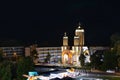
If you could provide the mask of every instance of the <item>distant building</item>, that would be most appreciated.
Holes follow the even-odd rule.
[[[24,50],[25,52],[24,47],[0,47],[1,50],[2,48],[3,56],[6,57],[12,57],[14,55],[20,56],[24,56]]]
[[[37,47],[35,48],[38,54],[38,62],[43,63],[44,63],[44,61],[46,57],[48,54],[49,52],[50,56],[50,60],[49,63],[58,63],[61,59],[61,47]],[[30,56],[31,47],[30,49],[30,47],[26,47],[25,50],[25,56]]]
[[[38,46],[37,44],[34,44],[28,47],[25,47],[25,56],[31,56],[31,53],[34,49],[35,51]]]
[[[30,56],[31,50],[31,48],[29,47],[25,47],[25,57]]]
[[[110,50],[110,47],[97,46],[90,46],[89,49],[89,51],[91,55],[98,51],[106,51]]]
[[[36,48],[37,51],[39,55],[38,54],[39,58],[39,62],[44,62],[45,59],[49,52],[50,56],[50,63],[58,63],[60,61],[61,57],[61,47],[39,47],[41,48]]]

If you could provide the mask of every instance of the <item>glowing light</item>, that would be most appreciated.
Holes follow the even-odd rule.
[[[82,27],[79,26],[78,28],[80,29]]]
[[[74,36],[74,38],[80,38],[78,36]]]
[[[79,30],[77,28],[76,32],[84,32],[84,30],[83,29]]]
[[[63,38],[67,38],[69,37],[65,37]]]
[[[64,56],[64,61],[68,61],[68,55],[66,53]]]

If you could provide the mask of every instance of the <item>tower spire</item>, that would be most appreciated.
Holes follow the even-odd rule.
[[[79,30],[81,27],[81,23],[79,21],[78,26]]]
[[[66,36],[66,32],[65,31],[64,36]]]

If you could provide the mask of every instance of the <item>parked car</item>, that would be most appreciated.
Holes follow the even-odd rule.
[[[115,70],[108,70],[105,72],[110,73],[115,73]]]

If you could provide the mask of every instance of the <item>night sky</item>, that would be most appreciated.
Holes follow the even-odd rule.
[[[61,46],[62,44],[62,38],[64,34],[65,31],[69,37],[69,44],[72,45],[73,43],[74,32],[77,27],[79,22],[81,23],[81,28],[82,26],[85,30],[85,45],[99,45],[97,46],[104,45],[109,45],[110,43],[110,36],[115,33],[120,31],[119,26],[120,28],[120,9],[119,2],[115,2],[115,0],[67,0],[39,0],[39,2],[35,1],[31,2],[10,2],[8,7],[6,3],[5,3],[1,6],[2,10],[0,11],[2,12],[0,20],[0,39],[12,39],[19,40],[23,41],[27,43],[37,43],[41,46]]]

